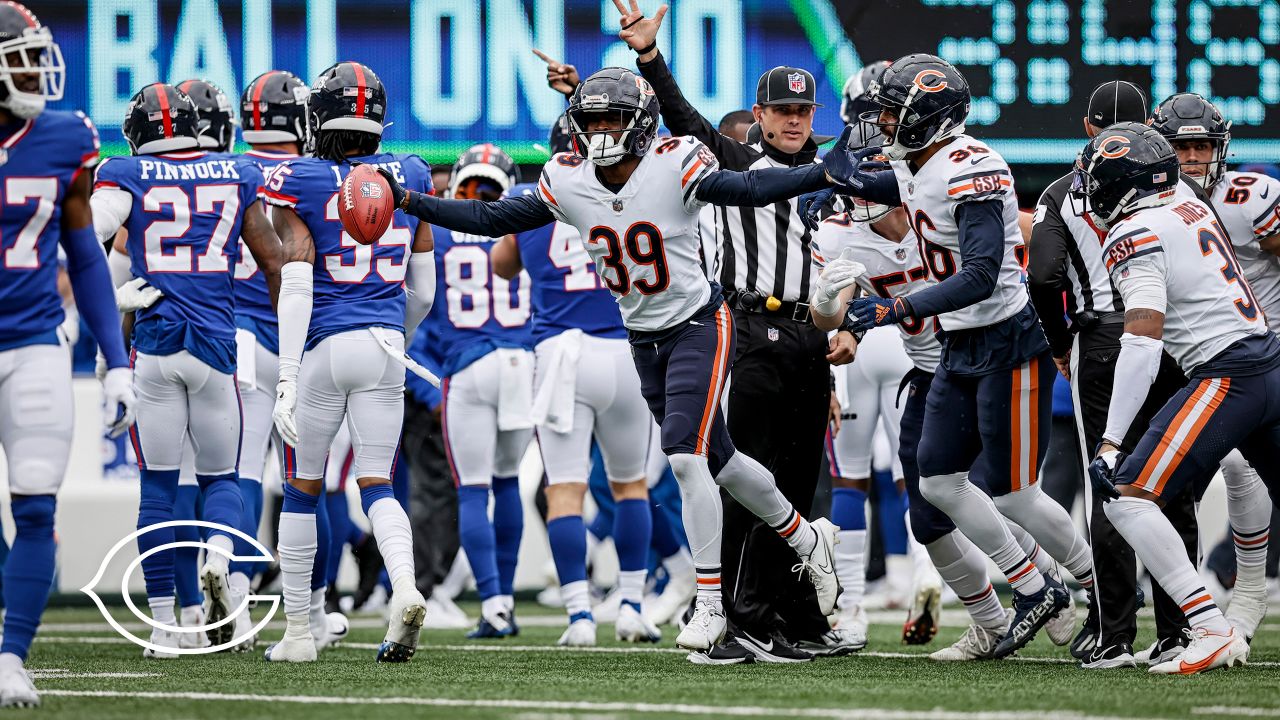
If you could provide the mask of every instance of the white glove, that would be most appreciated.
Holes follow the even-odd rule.
[[[273,420],[276,428],[282,439],[290,446],[296,447],[298,443],[298,436],[294,416],[297,399],[297,387],[296,380],[292,378],[283,378],[278,381],[276,401],[273,411]]]
[[[132,387],[133,377],[133,369],[126,367],[120,367],[107,370],[102,380],[105,404],[107,412],[106,431],[108,437],[115,438],[124,433],[135,421],[137,400]]]
[[[853,252],[852,248],[845,248],[839,257],[829,262],[820,273],[812,298],[812,305],[821,315],[832,316],[840,313],[839,297],[842,290],[855,283],[856,279],[867,272],[864,265],[852,259]]]
[[[105,357],[99,348],[95,358],[95,377],[101,382],[105,379],[108,369]]]
[[[135,278],[117,288],[115,292],[117,310],[122,313],[133,312],[150,306],[163,297],[163,293],[158,289],[149,285],[144,278]]]

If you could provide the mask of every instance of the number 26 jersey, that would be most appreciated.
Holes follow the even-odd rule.
[[[643,158],[625,185],[616,194],[599,182],[594,165],[579,156],[566,153],[557,155],[544,166],[536,193],[557,219],[577,228],[602,280],[617,300],[625,326],[632,331],[649,332],[667,329],[692,315],[710,300],[711,287],[703,271],[698,229],[698,213],[704,204],[696,198],[696,189],[705,177],[719,168],[709,148],[691,137],[660,139]]]

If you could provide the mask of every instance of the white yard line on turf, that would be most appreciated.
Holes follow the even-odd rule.
[[[62,679],[111,678],[122,679],[128,679],[158,677],[163,677],[162,673],[130,672],[73,672],[65,670],[36,668],[27,670],[33,680]]]
[[[1191,713],[1198,715],[1222,715],[1242,717],[1259,717],[1280,718],[1280,708],[1265,708],[1218,706],[1192,708]]]
[[[199,692],[144,692],[56,690],[41,690],[41,695],[71,697],[214,701],[240,701],[244,702],[349,705],[399,705],[437,707],[507,709],[511,710],[651,713],[667,715],[754,717],[797,717],[839,720],[1018,720],[1032,716],[1045,720],[1143,720],[1139,718],[1093,715],[1073,712],[1033,710],[995,712],[991,711],[970,712],[933,709],[919,711],[879,708],[858,709],[696,705],[605,702],[468,699],[401,697],[336,697],[293,695],[230,694]]]

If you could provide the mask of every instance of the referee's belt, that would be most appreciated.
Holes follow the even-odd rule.
[[[761,293],[753,291],[732,291],[724,293],[726,301],[732,309],[773,317],[784,318],[800,323],[808,323],[810,319],[810,304],[797,301],[782,301],[773,296],[766,296]]]

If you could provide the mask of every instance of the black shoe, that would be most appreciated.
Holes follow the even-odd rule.
[[[775,632],[754,636],[747,632],[739,630],[735,636],[739,644],[754,654],[758,661],[772,663],[789,663],[808,662],[814,659],[814,654],[797,648],[788,641]]]
[[[1136,666],[1131,644],[1122,641],[1113,643],[1104,641],[1082,662],[1080,667],[1084,669],[1098,669],[1131,668]]]
[[[706,665],[724,665],[754,663],[756,656],[737,642],[734,638],[726,638],[723,643],[713,646],[710,651],[691,652],[687,657],[690,663]]]
[[[331,584],[327,587],[325,595],[325,610],[326,614],[338,612],[341,612],[339,604],[339,592],[336,586]]]
[[[1088,600],[1086,616],[1083,625],[1069,646],[1070,654],[1079,661],[1086,661],[1097,647],[1100,623],[1094,590],[1090,589],[1088,593]]]
[[[1014,593],[1013,608],[1015,612],[1008,632],[996,647],[994,657],[998,659],[1008,656],[1031,641],[1039,630],[1050,619],[1069,604],[1069,591],[1059,582],[1046,573],[1044,577],[1045,587],[1033,594]]]
[[[358,609],[366,603],[379,581],[379,577],[383,566],[383,560],[374,537],[372,533],[368,533],[359,544],[352,545],[351,552],[357,562],[358,570],[358,582],[356,591],[353,597],[353,609]]]

